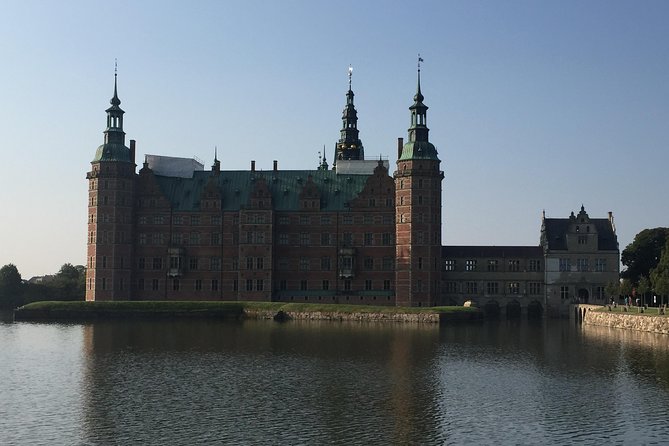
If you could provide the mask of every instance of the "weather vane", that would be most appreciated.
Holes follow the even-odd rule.
[[[353,68],[350,64],[348,69],[349,85],[349,91],[351,88],[351,83]]]
[[[418,53],[418,71],[420,71],[421,66],[421,62],[424,62],[423,58],[420,55],[420,53]]]
[[[117,76],[117,60],[115,57],[115,76]]]

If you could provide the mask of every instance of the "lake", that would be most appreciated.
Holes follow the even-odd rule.
[[[669,336],[576,325],[565,320],[488,322],[443,326],[379,323],[228,321],[117,321],[76,324],[15,323],[5,319],[0,325],[0,444],[357,444],[666,444],[669,438]]]

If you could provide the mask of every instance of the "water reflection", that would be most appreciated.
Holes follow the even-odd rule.
[[[214,439],[227,443],[312,443],[332,439],[346,443],[438,442],[438,424],[424,413],[437,414],[437,399],[430,378],[436,376],[435,352],[439,345],[438,327],[399,325],[377,325],[300,322],[285,324],[263,322],[227,323],[182,321],[178,322],[108,323],[89,325],[84,330],[87,363],[85,377],[86,423],[89,441],[139,441],[157,444],[168,440],[180,442],[206,442]]]
[[[553,321],[541,322],[512,321],[436,327],[395,324],[292,322],[284,324],[251,321],[243,323],[207,321],[118,321],[85,325],[0,323],[0,444],[292,444],[571,444],[661,444],[669,437],[666,409],[669,405],[669,337]]]

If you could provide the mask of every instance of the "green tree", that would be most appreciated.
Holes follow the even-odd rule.
[[[661,296],[669,295],[669,238],[665,244],[660,260],[657,266],[652,270],[650,275],[653,288],[654,291]]]
[[[646,294],[651,290],[651,283],[647,276],[641,276],[637,287],[637,292],[642,295],[641,296],[642,304],[643,304],[648,301],[644,298],[646,298]]]
[[[21,304],[22,291],[22,279],[17,267],[13,264],[8,264],[0,268],[0,307],[13,308]]]
[[[605,292],[608,296],[613,297],[617,300],[621,293],[620,292],[620,282],[618,281],[613,281],[609,283],[608,283],[605,288]]]
[[[642,276],[649,277],[652,269],[656,267],[660,259],[662,251],[669,236],[669,228],[658,227],[651,229],[644,229],[636,235],[632,243],[627,246],[623,251],[621,255],[621,262],[627,268],[621,272],[621,277],[628,279],[634,284],[638,284]]]
[[[55,277],[53,283],[55,299],[64,300],[84,300],[85,296],[85,268],[80,265],[74,266],[69,263],[62,265]]]

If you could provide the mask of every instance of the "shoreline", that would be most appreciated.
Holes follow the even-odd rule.
[[[481,310],[471,307],[390,307],[331,304],[310,304],[271,302],[241,302],[177,301],[171,302],[157,301],[71,302],[35,302],[14,310],[14,320],[19,321],[51,322],[88,321],[120,319],[151,319],[196,318],[230,320],[254,319],[282,321],[297,320],[319,320],[338,321],[422,323],[435,324],[450,322],[473,321],[481,320],[485,317]]]

